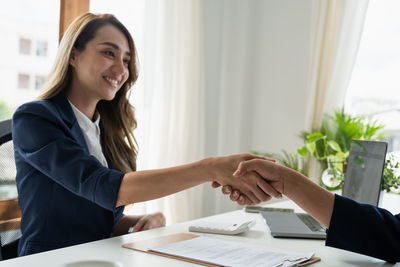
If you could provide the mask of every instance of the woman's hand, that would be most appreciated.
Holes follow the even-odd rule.
[[[134,232],[144,231],[147,230],[160,227],[164,227],[166,221],[164,216],[162,212],[159,212],[155,213],[142,216],[134,226]]]
[[[274,188],[260,176],[257,172],[253,171],[246,172],[239,176],[234,177],[233,174],[236,170],[241,162],[251,160],[256,160],[269,161],[272,165],[274,160],[246,153],[244,154],[240,154],[223,157],[219,157],[211,159],[212,161],[211,166],[215,171],[215,175],[213,187],[217,187],[220,185],[224,186],[229,185],[241,193],[238,197],[239,201],[237,202],[240,204],[254,205],[267,200],[271,199],[271,197],[281,197],[281,193]]]
[[[253,159],[243,162],[241,162],[234,174],[235,177],[243,176],[250,172],[256,172],[280,193],[285,195],[326,227],[329,228],[335,200],[335,195],[321,187],[300,173],[290,168],[269,162],[269,161],[257,159]]]
[[[160,212],[146,215],[124,215],[117,224],[114,230],[114,236],[124,235],[124,234],[131,233],[132,226],[134,232],[142,231],[154,228],[161,227],[165,226],[165,216]]]
[[[249,172],[255,172],[268,182],[274,189],[280,193],[280,194],[274,197],[282,198],[283,188],[283,182],[278,182],[279,178],[276,170],[278,166],[274,164],[275,160],[267,158],[259,158],[261,157],[243,162],[240,163],[237,169],[233,175],[239,177]],[[230,185],[225,185],[221,188],[222,194],[229,194],[232,201],[236,201],[240,205],[254,205],[254,203],[245,195],[235,188]],[[214,181],[211,185],[213,188],[217,188],[221,186],[220,184]],[[267,169],[270,169],[269,173],[267,173]]]
[[[284,190],[284,179],[285,175],[282,175],[282,172],[286,172],[284,171],[289,169],[287,168],[269,161],[257,159],[254,159],[246,161],[240,163],[237,169],[233,174],[236,177],[240,177],[250,172],[255,172],[259,175],[273,187],[277,191],[281,194],[281,195],[285,193]]]
[[[247,205],[252,206],[250,205],[255,205],[253,202],[238,190],[237,189],[233,189],[232,186],[228,185],[224,185],[221,189],[221,192],[226,195],[230,195],[230,199],[235,202],[236,202],[240,205]],[[220,184],[214,181],[211,183],[212,188],[217,188],[221,186]]]

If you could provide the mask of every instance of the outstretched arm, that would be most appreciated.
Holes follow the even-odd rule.
[[[222,185],[231,185],[239,190],[249,198],[255,204],[268,200],[272,197],[276,197],[280,195],[273,187],[255,172],[251,172],[238,177],[233,177],[233,173],[240,162],[260,157],[245,153],[223,157],[208,158],[197,162],[184,165],[163,169],[132,172],[125,174],[121,183],[116,206],[155,199],[172,194],[185,189],[210,181],[216,181]]]

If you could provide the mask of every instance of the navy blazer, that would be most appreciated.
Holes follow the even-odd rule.
[[[19,256],[31,254],[110,237],[116,224],[122,216],[123,207],[116,208],[119,189],[124,173],[105,167],[94,157],[90,154],[74,113],[64,93],[60,93],[53,99],[30,102],[19,107],[13,116],[12,131],[14,145],[17,174],[16,179],[19,197],[19,202],[22,212],[21,228],[22,234],[19,245]],[[106,157],[110,167],[112,162]]]
[[[392,263],[400,261],[400,214],[392,215],[389,211],[367,204],[362,204],[347,198],[335,195],[334,207],[330,223],[329,229],[327,233],[326,245],[355,252],[378,258]]]

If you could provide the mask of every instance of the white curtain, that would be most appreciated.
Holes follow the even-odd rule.
[[[343,108],[345,95],[356,59],[369,0],[313,0],[311,55],[308,98],[305,127],[307,131],[320,127],[324,113],[332,113],[335,109],[339,109]],[[318,181],[318,165],[314,163],[310,167],[310,176],[313,180]]]
[[[206,115],[208,120],[207,125],[206,152],[207,156],[231,154],[249,152],[251,137],[252,112],[251,108],[252,90],[255,71],[254,66],[254,36],[256,19],[254,19],[256,2],[235,0],[218,1],[210,0],[204,2],[204,9],[207,14],[206,18],[210,21],[205,21],[207,37],[206,41],[207,91]],[[220,189],[213,189],[205,186],[203,200],[205,204],[203,208],[204,215],[210,215],[230,211],[241,207],[220,192]]]
[[[139,146],[138,170],[153,169],[173,166],[198,160],[204,157],[204,95],[202,23],[202,8],[199,0],[170,0],[166,1],[146,0],[145,5],[145,19],[141,55],[141,71],[142,79],[138,84],[133,97],[133,101],[140,119],[137,134]],[[135,204],[132,210],[135,214],[159,211],[163,211],[169,224],[201,217],[202,213],[203,184],[194,188],[157,200]]]

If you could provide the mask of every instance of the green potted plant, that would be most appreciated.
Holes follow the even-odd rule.
[[[380,125],[375,121],[370,121],[362,116],[352,116],[341,111],[335,111],[333,116],[325,115],[323,119],[322,126],[311,133],[303,132],[304,145],[297,150],[298,154],[305,158],[312,157],[319,161],[322,171],[320,184],[325,187],[331,190],[339,188],[344,180],[344,171],[349,153],[352,139],[375,140],[384,139],[383,129],[384,125]]]
[[[391,155],[385,160],[385,165],[383,177],[382,190],[383,190],[390,193],[395,193],[400,194],[400,178],[398,174],[398,170],[400,169],[400,164],[398,160],[392,155]]]
[[[311,157],[315,159],[319,162],[322,171],[320,174],[320,184],[329,190],[335,190],[340,188],[344,180],[344,174],[351,143],[352,139],[371,140],[381,140],[385,138],[383,130],[384,126],[379,124],[375,121],[371,121],[362,116],[352,116],[341,111],[335,111],[333,115],[325,115],[321,127],[310,132],[302,132],[301,135],[305,144],[292,154],[283,150],[281,154],[273,153],[267,153],[253,152],[253,153],[277,159],[278,163],[302,173],[308,177],[309,172],[308,168]],[[388,192],[400,194],[400,177],[398,173],[400,169],[400,165],[399,160],[390,155],[386,160],[383,176],[382,190]]]
[[[320,184],[329,190],[335,190],[340,188],[344,180],[344,174],[352,139],[371,140],[380,140],[384,139],[384,126],[379,124],[375,121],[371,121],[362,116],[352,116],[341,111],[335,111],[333,116],[325,115],[321,127],[310,132],[302,132],[300,136],[304,139],[304,145],[292,153],[283,150],[281,154],[273,153],[267,153],[253,152],[253,153],[277,159],[278,163],[300,172],[307,176],[309,172],[308,168],[311,157],[315,159],[319,162],[322,171],[320,174]],[[400,177],[398,173],[400,166],[399,160],[390,155],[385,162],[382,187],[386,192],[400,193]]]

